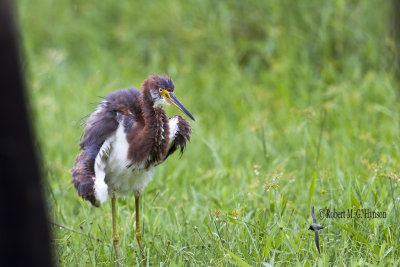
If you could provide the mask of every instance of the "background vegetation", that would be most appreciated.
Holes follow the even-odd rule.
[[[169,74],[175,82],[177,95],[195,117],[192,140],[182,158],[176,154],[156,170],[155,176],[142,197],[142,217],[145,248],[149,266],[224,266],[233,264],[259,266],[284,265],[399,265],[399,161],[399,90],[395,74],[395,41],[391,35],[391,1],[385,1],[151,1],[130,1],[22,0],[16,2],[25,58],[24,67],[28,76],[29,96],[33,105],[33,116],[47,182],[46,192],[50,221],[70,228],[52,227],[56,260],[60,266],[111,266],[114,259],[111,232],[111,210],[109,202],[98,209],[80,199],[72,185],[69,172],[79,151],[78,142],[83,131],[81,118],[93,111],[96,103],[111,91],[132,86],[139,87],[143,79],[156,72]],[[134,232],[134,197],[118,199],[118,226],[121,239],[122,261],[125,266],[139,265],[140,259]],[[327,208],[341,210],[364,208],[387,213],[387,219],[321,219],[319,223],[329,227],[321,232],[321,255],[316,251],[313,233],[307,230],[311,222],[310,208],[313,204],[318,209]],[[174,108],[166,107],[168,114],[178,113]]]

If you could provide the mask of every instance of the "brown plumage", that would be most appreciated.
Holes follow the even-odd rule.
[[[126,194],[134,191],[137,202],[151,177],[151,172],[154,167],[161,163],[179,148],[182,154],[188,140],[190,141],[191,128],[188,121],[179,116],[168,118],[163,108],[163,104],[173,104],[192,119],[193,117],[176,98],[174,94],[174,85],[171,79],[166,75],[160,76],[156,74],[143,81],[141,91],[133,88],[119,90],[109,94],[98,106],[96,111],[92,113],[87,121],[83,137],[80,145],[82,152],[77,156],[75,164],[71,170],[74,185],[81,197],[89,201],[97,207],[106,200],[109,194],[113,200],[119,194]]]

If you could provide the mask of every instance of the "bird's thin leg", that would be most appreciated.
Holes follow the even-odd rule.
[[[142,245],[142,241],[140,229],[140,224],[139,207],[139,200],[140,196],[135,196],[135,201],[136,219],[136,236],[141,253],[143,259],[145,259],[145,257]]]
[[[112,208],[112,215],[113,233],[113,243],[115,251],[116,256],[117,266],[120,267],[122,266],[120,262],[119,243],[119,237],[116,230],[116,208],[115,206],[116,198],[114,197],[111,198]]]

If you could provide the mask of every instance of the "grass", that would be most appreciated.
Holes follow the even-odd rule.
[[[22,1],[16,6],[26,58],[23,65],[27,75],[34,125],[42,158],[49,220],[69,229],[52,225],[54,255],[59,266],[112,266],[114,259],[111,232],[111,208],[109,202],[97,209],[80,199],[72,185],[69,172],[79,151],[78,142],[83,131],[81,118],[93,111],[98,99],[114,90],[131,86],[139,87],[142,80],[152,73],[168,73],[175,82],[176,94],[195,117],[192,140],[182,158],[176,154],[156,170],[155,177],[143,194],[141,205],[145,251],[150,266],[249,266],[298,265],[312,266],[341,265],[399,265],[399,159],[399,86],[396,80],[395,41],[390,33],[391,9],[390,1],[209,1],[138,1],[134,3],[109,1]],[[118,199],[118,227],[121,240],[122,263],[127,266],[139,265],[140,259],[134,232],[134,201],[132,196]],[[321,224],[329,227],[320,232],[321,256],[316,250],[312,231],[307,230],[311,222],[310,211],[312,205],[319,209],[353,210],[366,209],[387,212],[386,219],[318,219]],[[167,106],[167,113],[172,116],[179,111]]]

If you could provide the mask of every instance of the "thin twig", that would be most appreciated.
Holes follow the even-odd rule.
[[[97,242],[101,241],[104,242],[100,239],[92,236],[93,235],[88,234],[75,230],[71,228],[54,222],[50,222],[50,224],[51,224],[58,227],[62,228],[75,233],[82,235],[94,240],[99,241]]]

